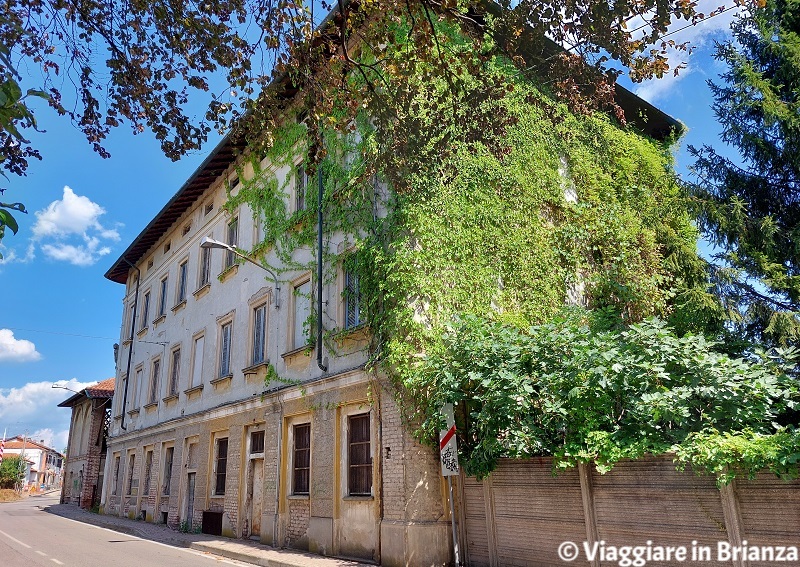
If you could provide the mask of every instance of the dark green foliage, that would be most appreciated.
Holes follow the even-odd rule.
[[[11,489],[15,488],[17,483],[23,478],[24,472],[23,462],[20,456],[16,455],[5,455],[0,465],[0,488],[7,489]]]
[[[621,331],[604,329],[606,321],[595,313],[576,310],[553,322],[524,330],[469,315],[447,326],[441,350],[425,359],[416,382],[429,393],[428,419],[423,426],[431,435],[441,427],[438,409],[445,401],[458,405],[461,459],[468,473],[484,476],[493,470],[499,457],[523,458],[538,455],[553,455],[559,467],[592,461],[602,473],[620,459],[677,450],[679,458],[695,467],[732,477],[738,472],[752,474],[766,467],[796,478],[800,448],[796,431],[775,425],[776,417],[800,402],[796,381],[787,376],[784,361],[762,355],[760,360],[735,359],[714,350],[716,345],[695,334],[679,337],[659,319],[649,319]]]
[[[696,184],[691,186],[703,233],[719,250],[710,269],[718,293],[725,302],[731,327],[738,337],[770,344],[800,344],[800,0],[768,0],[759,7],[752,6],[733,26],[735,40],[718,46],[715,58],[726,63],[730,69],[721,76],[725,84],[710,84],[715,98],[714,111],[723,128],[722,140],[740,153],[740,162],[729,159],[708,146],[691,150],[695,156]]]

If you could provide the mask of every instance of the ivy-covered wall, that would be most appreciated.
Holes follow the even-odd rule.
[[[254,174],[229,201],[230,208],[246,202],[265,226],[265,239],[251,252],[257,256],[274,250],[276,272],[314,268],[296,264],[291,253],[298,247],[316,248],[316,172],[322,171],[326,283],[331,283],[343,261],[359,278],[361,312],[372,337],[370,352],[374,365],[393,380],[410,424],[422,439],[433,440],[444,381],[460,368],[430,367],[431,363],[453,364],[455,357],[440,356],[450,347],[452,322],[474,316],[519,330],[554,320],[569,302],[601,314],[608,328],[621,328],[655,315],[669,322],[678,334],[718,329],[718,304],[707,290],[696,248],[697,234],[672,173],[671,140],[655,141],[622,127],[607,115],[576,116],[548,96],[546,86],[528,79],[484,45],[446,32],[442,37],[446,49],[476,49],[476,62],[447,78],[433,74],[427,61],[416,58],[402,41],[382,48],[382,63],[410,66],[414,82],[364,102],[358,120],[338,124],[335,117],[318,117],[326,134],[322,149],[307,138],[306,126],[291,117],[272,134],[265,170],[253,159]],[[462,405],[461,424],[466,443],[462,458],[478,475],[489,472],[497,456],[557,453],[558,444],[531,442],[522,421],[509,419],[505,431],[482,430],[471,426],[480,415]],[[293,167],[299,155],[310,175],[305,210],[293,211]],[[592,455],[586,435],[572,440],[586,450],[571,449],[573,457],[605,463],[633,453],[615,449],[607,455]],[[485,369],[488,382],[469,401],[477,412],[496,392],[490,375],[504,366],[496,360]],[[477,436],[512,438],[511,444],[495,444],[491,456],[466,452],[486,450]],[[535,396],[535,389],[519,384],[508,396]],[[326,348],[336,349],[331,336],[342,331],[327,325]],[[661,438],[651,446],[662,452],[671,446]],[[349,244],[332,249],[331,242],[344,236]],[[564,416],[567,424],[587,417],[577,414]],[[520,402],[516,411],[534,411],[531,404]],[[456,389],[448,401],[463,402]],[[521,451],[508,449],[518,439]],[[613,427],[596,430],[614,435]],[[557,429],[546,434],[558,438]]]

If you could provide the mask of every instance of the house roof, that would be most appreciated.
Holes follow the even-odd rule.
[[[246,144],[243,140],[234,138],[229,132],[217,145],[184,184],[134,240],[105,274],[106,278],[117,283],[125,284],[131,267],[136,265],[180,217],[194,205],[196,201],[217,178],[223,173],[246,148]],[[653,105],[618,84],[616,90],[616,102],[623,110],[627,120],[643,133],[662,141],[674,131],[679,133],[684,129],[682,124]],[[276,80],[275,84],[284,86],[286,98],[291,98],[297,90],[289,83],[288,75],[284,74]],[[338,15],[338,7],[331,11],[317,29],[320,29]],[[548,51],[561,49],[557,44],[548,40],[546,47]]]
[[[35,441],[29,438],[24,438],[21,436],[16,436],[5,440],[4,450],[9,451],[7,450],[37,449],[62,454],[55,450],[41,443]]]
[[[58,407],[71,407],[86,399],[108,399],[113,397],[115,386],[115,378],[109,378],[91,386],[89,386],[78,392],[62,402],[58,404]]]

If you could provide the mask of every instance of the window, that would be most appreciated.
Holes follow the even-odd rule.
[[[174,453],[174,447],[168,447],[165,449],[164,462],[164,472],[162,492],[163,495],[170,495],[171,481]]]
[[[251,440],[250,453],[263,453],[264,451],[265,431],[255,431],[251,433]]]
[[[158,385],[160,372],[160,359],[155,359],[152,364],[152,371],[150,385],[150,390],[148,399],[148,403],[151,404],[156,403],[159,389]]]
[[[227,242],[230,246],[235,247],[238,245],[238,217],[234,217],[227,225]],[[228,268],[232,266],[236,260],[236,256],[233,251],[226,251],[224,268]]]
[[[202,384],[203,362],[204,340],[204,335],[199,336],[194,338],[192,371],[191,380],[189,386],[194,387]]]
[[[308,182],[308,176],[303,164],[296,165],[295,174],[295,210],[300,211],[305,210],[306,206],[305,200]]]
[[[148,290],[143,297],[143,302],[141,315],[139,329],[143,329],[147,327],[148,316],[150,304],[150,291]]]
[[[191,230],[191,223],[185,224],[182,230],[182,236],[186,236]]]
[[[228,438],[220,438],[216,440],[216,456],[215,479],[215,495],[224,495],[225,491],[227,464]]]
[[[170,378],[168,395],[177,395],[180,375],[180,367],[181,349],[179,348],[172,350]]]
[[[372,487],[372,461],[370,443],[370,417],[368,413],[348,417],[348,491],[349,495],[362,496],[371,495]]]
[[[254,246],[256,246],[264,241],[266,237],[265,228],[265,218],[259,213],[255,213],[253,218],[254,220],[255,229]]]
[[[201,248],[201,258],[198,288],[202,287],[210,282],[211,254],[211,248]]]
[[[129,331],[131,335],[126,334],[123,340],[128,340],[135,330],[134,309],[132,303],[129,307],[126,319],[126,324],[124,327],[124,331]]]
[[[293,494],[309,494],[310,466],[310,424],[303,424],[301,425],[295,425],[293,429],[294,436],[293,459],[292,463],[293,473]]]
[[[306,345],[309,341],[309,331],[308,320],[310,316],[310,302],[311,282],[308,280],[294,287],[293,299],[294,301],[294,311],[293,348],[297,349]]]
[[[143,369],[142,367],[138,367],[135,372],[134,382],[132,386],[132,392],[131,396],[132,400],[131,405],[133,409],[137,409],[139,406],[139,398],[138,391],[142,383]]]
[[[113,481],[112,490],[112,495],[118,494],[119,480],[119,475],[120,463],[121,459],[119,455],[115,456],[114,465]]]
[[[130,454],[129,459],[128,475],[127,490],[127,494],[130,495],[134,494],[133,490],[134,474],[135,458],[135,454]]]
[[[123,398],[126,387],[127,387],[128,377],[126,374],[122,374],[120,377],[121,386],[115,387],[114,398],[112,402],[112,407],[115,408],[114,414],[116,418],[120,418],[122,414]]]
[[[160,284],[159,305],[158,314],[159,317],[165,315],[167,303],[167,297],[168,277],[165,276],[161,281]]]
[[[219,377],[225,377],[231,375],[230,359],[231,355],[231,341],[232,325],[231,321],[221,325],[219,369]]]
[[[214,206],[213,202],[206,204],[204,208],[204,215],[207,215],[213,211]]]
[[[252,349],[252,365],[263,364],[266,360],[266,332],[267,304],[265,303],[253,309],[253,326]]]
[[[360,292],[358,275],[352,270],[353,266],[345,266],[344,277],[344,289],[343,294],[344,298],[344,329],[350,329],[357,326],[361,323]]]
[[[167,242],[164,246],[163,250],[165,254],[169,252],[171,248],[171,242]]]
[[[142,491],[143,495],[149,495],[150,492],[151,474],[153,455],[153,451],[149,450],[146,454],[145,462],[144,481],[143,489]]]
[[[176,303],[179,304],[186,300],[186,288],[188,268],[188,260],[184,260],[179,266],[178,282]]]

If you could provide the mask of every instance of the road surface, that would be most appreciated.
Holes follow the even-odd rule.
[[[222,567],[232,565],[245,566],[246,564],[217,557],[187,549],[169,546],[61,517],[44,511],[47,506],[58,504],[58,495],[54,492],[52,496],[30,497],[17,503],[0,503],[0,566],[6,567]]]

